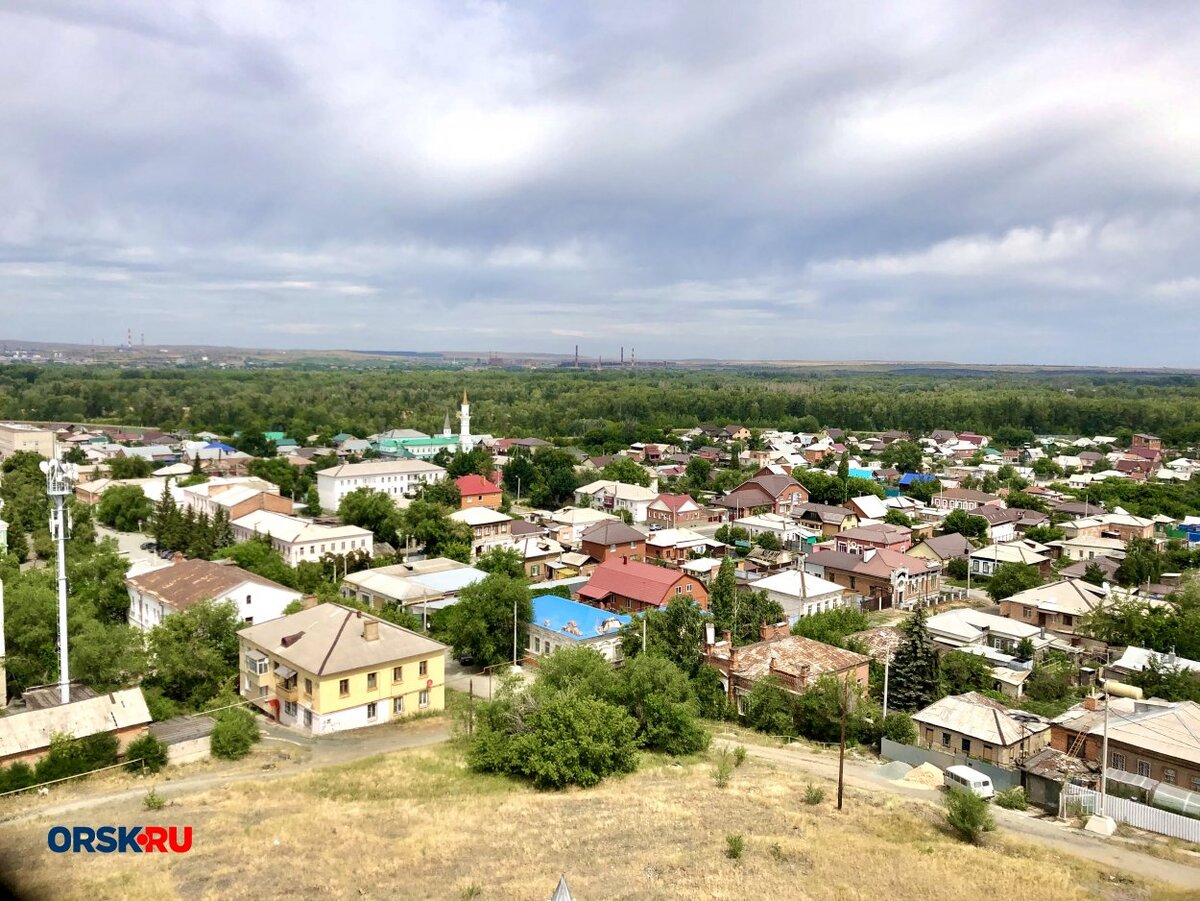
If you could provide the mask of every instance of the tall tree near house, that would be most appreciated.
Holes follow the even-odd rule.
[[[967,538],[983,539],[987,534],[989,524],[983,517],[970,514],[962,510],[956,509],[947,515],[942,525],[942,534],[958,533]]]
[[[182,547],[185,540],[182,530],[183,520],[171,490],[171,480],[166,479],[159,500],[155,507],[153,521],[153,536],[157,544],[167,549],[177,549]]]
[[[926,615],[923,608],[918,608],[910,618],[900,627],[903,637],[892,663],[890,677],[889,706],[899,710],[911,712],[921,709],[939,698],[940,670],[938,656],[929,637],[926,625]]]
[[[212,519],[212,546],[214,551],[234,545],[234,538],[230,519],[228,511],[223,508],[218,508]]]
[[[1163,558],[1152,539],[1134,538],[1127,542],[1125,556],[1115,573],[1115,577],[1120,584],[1127,587],[1137,586],[1157,580],[1161,576],[1163,569]]]
[[[629,484],[634,484],[644,487],[650,486],[651,475],[644,467],[627,457],[617,456],[603,467],[599,475],[603,479]]]
[[[717,574],[710,587],[709,602],[709,608],[719,629],[729,628],[723,624],[733,622],[733,611],[737,591],[734,562],[732,558],[727,556],[722,561]]]

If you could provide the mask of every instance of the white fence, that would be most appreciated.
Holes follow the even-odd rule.
[[[1116,821],[1147,831],[1169,836],[1195,843],[1200,843],[1200,821],[1109,794],[1105,799],[1105,813]],[[1084,814],[1094,814],[1099,808],[1099,792],[1069,783],[1061,795],[1062,812],[1069,811],[1076,803]]]

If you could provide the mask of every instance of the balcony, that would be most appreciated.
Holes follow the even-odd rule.
[[[295,679],[291,680],[281,681],[276,684],[275,689],[276,694],[279,699],[285,701],[297,701],[299,694],[298,686]]]

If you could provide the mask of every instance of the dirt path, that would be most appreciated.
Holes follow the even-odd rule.
[[[1124,845],[1118,840],[1106,840],[1081,833],[1054,819],[993,807],[994,818],[1004,831],[1034,840],[1038,845],[1047,846],[1124,871],[1140,878],[1168,883],[1176,887],[1200,891],[1200,868],[1155,857]],[[845,784],[851,788],[876,793],[883,792],[933,804],[941,805],[941,791],[884,779],[873,774],[879,763],[846,757]],[[801,772],[824,777],[836,781],[838,764],[836,752],[823,754],[810,751],[798,745],[777,748],[745,744],[747,755]],[[732,748],[741,743],[735,738],[717,737],[714,746]]]

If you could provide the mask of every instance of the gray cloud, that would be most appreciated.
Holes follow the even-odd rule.
[[[0,20],[0,336],[114,342],[130,327],[156,342],[427,349],[585,350],[612,356],[619,344],[637,345],[639,356],[937,359],[968,361],[1196,365],[1194,303],[1200,299],[1200,97],[1200,11],[1192,4],[1093,3],[1077,10],[963,2],[881,4],[572,4],[70,3],[7,3]]]

